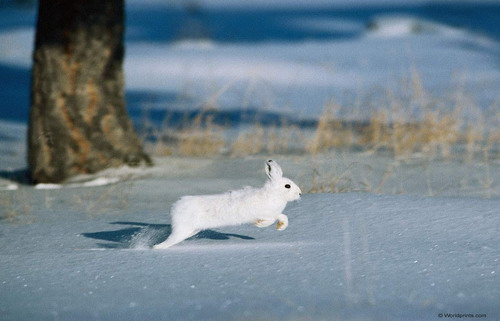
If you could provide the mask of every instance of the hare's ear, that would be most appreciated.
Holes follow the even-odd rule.
[[[271,180],[279,178],[281,178],[283,174],[281,167],[274,161],[272,160],[268,160],[266,163],[266,165],[265,170],[267,175]]]

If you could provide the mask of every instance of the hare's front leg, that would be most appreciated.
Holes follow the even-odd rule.
[[[259,227],[260,228],[267,227],[271,225],[275,222],[275,219],[257,219],[259,220],[255,221],[255,226]]]
[[[287,216],[283,214],[279,214],[277,218],[278,223],[277,221],[276,228],[277,230],[282,231],[286,229],[288,225],[288,218]]]

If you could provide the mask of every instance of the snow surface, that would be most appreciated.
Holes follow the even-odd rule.
[[[348,171],[352,191],[371,184],[375,193],[407,195],[377,195],[365,193],[308,194],[285,210],[291,222],[285,231],[239,226],[207,231],[166,251],[149,249],[169,235],[168,207],[182,195],[215,193],[247,185],[263,185],[263,156],[233,159],[156,158],[156,167],[110,170],[94,176],[77,177],[66,185],[26,186],[26,125],[29,90],[29,74],[35,16],[34,10],[0,7],[0,320],[437,320],[441,314],[487,314],[482,320],[500,320],[500,249],[500,200],[498,161],[466,163],[454,159],[442,162],[416,158],[397,165],[392,157],[351,152],[326,154],[314,159],[295,155],[278,158],[286,174],[306,190],[312,170],[327,175],[332,170],[337,177]],[[223,109],[265,109],[316,119],[329,99],[342,101],[346,92],[363,95],[374,88],[395,89],[412,69],[419,71],[429,91],[445,96],[459,81],[483,109],[497,97],[500,89],[498,3],[493,1],[302,0],[284,1],[199,0],[195,3],[202,15],[188,20],[183,1],[133,0],[127,2],[126,72],[128,107],[134,117],[143,108],[174,110],[210,105]],[[496,127],[499,119],[488,119]]]
[[[272,227],[260,229],[250,225],[229,227],[206,231],[167,250],[150,250],[151,246],[164,240],[170,233],[169,206],[182,195],[216,193],[247,185],[258,186],[264,183],[263,159],[255,158],[242,159],[199,159],[171,158],[155,159],[157,165],[151,168],[110,170],[94,177],[82,177],[62,188],[41,190],[21,185],[17,191],[4,191],[0,194],[1,214],[6,216],[15,211],[12,221],[0,220],[0,313],[5,320],[334,320],[434,320],[441,313],[487,314],[486,320],[496,320],[500,315],[500,283],[498,278],[500,263],[500,200],[463,197],[430,197],[403,195],[376,195],[365,193],[323,194],[305,194],[299,202],[290,203],[285,210],[291,222],[286,230],[279,232]],[[291,157],[280,161],[287,176],[302,184],[296,169],[308,161]],[[94,181],[96,177],[120,179],[120,183],[86,188],[84,181]]]
[[[305,195],[299,203],[290,204],[285,212],[290,216],[290,226],[281,233],[272,228],[259,229],[252,226],[231,227],[205,232],[168,250],[150,250],[149,246],[162,240],[168,235],[167,203],[161,197],[148,199],[148,192],[161,183],[150,180],[136,183],[143,192],[135,194],[129,209],[89,219],[75,209],[55,204],[52,210],[34,209],[35,222],[31,224],[0,224],[0,239],[2,268],[0,274],[0,313],[5,320],[322,320],[433,320],[441,313],[460,313],[487,314],[486,320],[496,320],[500,315],[498,301],[500,294],[499,201],[493,200],[396,196],[377,196],[365,194]],[[146,210],[142,205],[145,201],[155,203]],[[165,189],[154,194],[168,194]]]

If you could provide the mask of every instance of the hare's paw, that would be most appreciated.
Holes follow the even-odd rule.
[[[260,228],[266,227],[272,225],[275,221],[276,220],[268,219],[260,219],[255,222],[255,226],[259,227]]]
[[[284,221],[278,221],[276,225],[276,229],[279,231],[282,231],[286,229],[288,225],[288,222]]]
[[[276,229],[280,231],[282,231],[286,229],[288,225],[288,218],[286,215],[282,214],[280,214],[277,219],[278,221],[276,225]]]
[[[154,249],[165,249],[169,247],[169,245],[168,244],[164,244],[167,242],[162,242],[164,243],[157,244],[152,247]]]

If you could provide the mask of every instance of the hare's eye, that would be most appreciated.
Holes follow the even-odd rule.
[[[285,187],[286,188],[288,189],[292,186],[290,184],[286,184]]]

